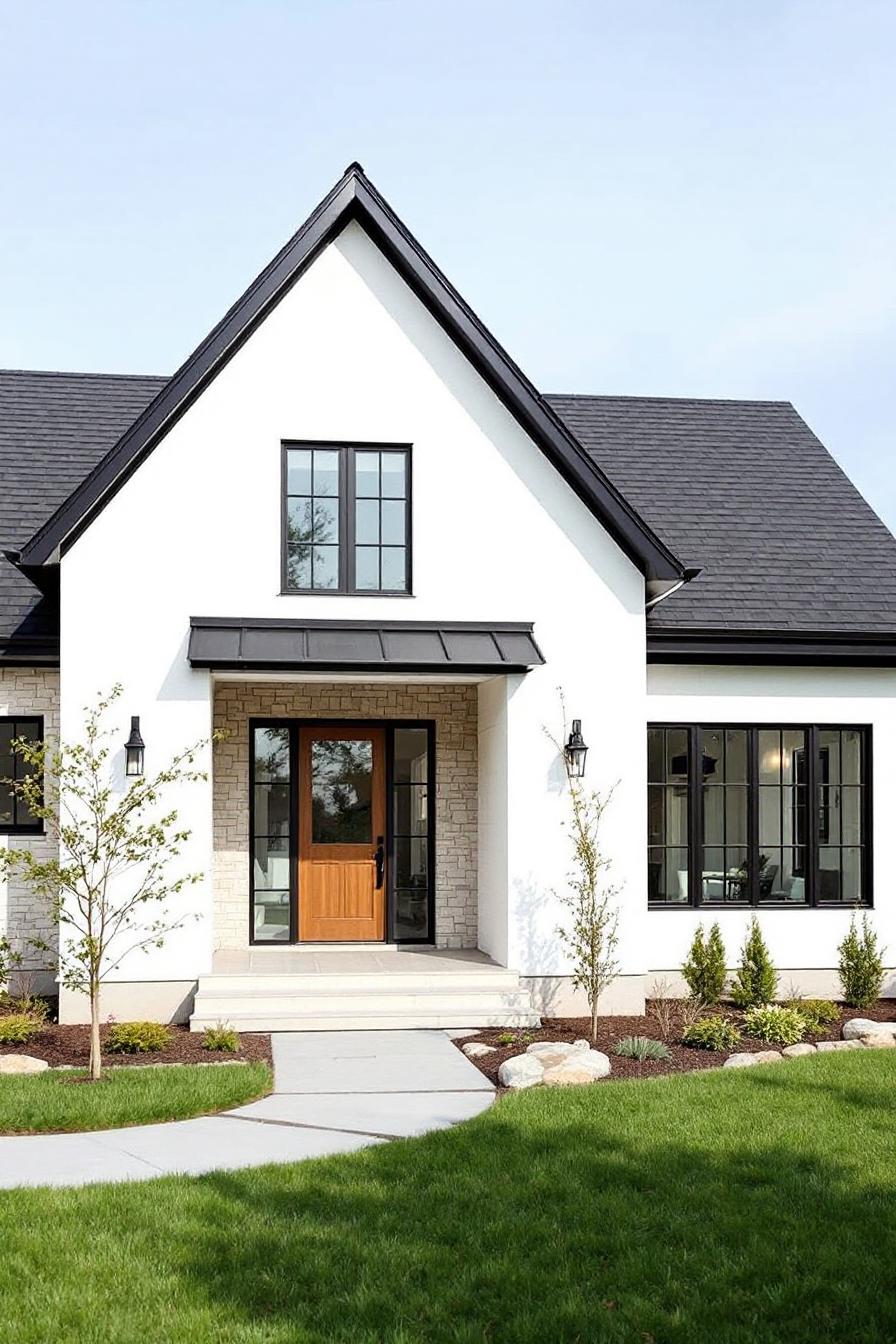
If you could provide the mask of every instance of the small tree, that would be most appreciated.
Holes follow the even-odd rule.
[[[855,914],[851,920],[850,929],[839,946],[839,973],[846,1003],[857,1008],[867,1008],[873,1005],[879,997],[884,977],[883,956],[885,949],[878,946],[877,936],[869,924],[867,915],[863,913],[861,935],[856,927]]]
[[[758,920],[753,915],[741,953],[741,958],[732,992],[732,999],[741,1008],[772,1002],[775,996],[778,976],[762,935]]]
[[[166,935],[185,924],[189,915],[169,915],[166,903],[203,877],[199,873],[175,875],[174,869],[190,831],[178,828],[176,810],[162,811],[160,800],[170,786],[208,777],[193,766],[204,740],[180,752],[152,778],[133,778],[121,794],[113,789],[110,762],[114,729],[106,726],[107,715],[123,691],[117,685],[93,707],[85,707],[83,740],[51,749],[45,744],[17,738],[12,745],[28,772],[21,781],[6,781],[58,842],[58,856],[47,859],[26,848],[0,852],[0,872],[17,871],[36,894],[46,900],[60,929],[60,978],[64,987],[89,995],[91,1015],[89,1078],[96,1081],[101,1075],[100,1026],[100,986],[131,952],[162,946]]]
[[[724,945],[718,923],[713,923],[708,940],[704,939],[703,924],[698,926],[687,959],[682,968],[682,974],[694,998],[705,1005],[712,1005],[720,1000],[725,986],[726,974],[726,962]]]
[[[559,926],[556,932],[573,959],[572,984],[584,992],[590,1008],[592,1044],[597,1042],[598,1000],[619,974],[620,966],[616,958],[618,939],[618,912],[616,902],[620,889],[606,880],[611,861],[601,850],[599,836],[601,821],[613,795],[612,789],[605,797],[585,789],[580,779],[572,775],[562,744],[552,738],[565,764],[571,811],[569,826],[575,864],[568,877],[568,891],[558,898],[570,913],[569,927]],[[564,713],[564,740],[566,730]]]

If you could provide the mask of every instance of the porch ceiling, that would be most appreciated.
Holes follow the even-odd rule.
[[[531,622],[440,622],[394,621],[390,622],[191,617],[188,656],[191,666],[216,670],[284,672],[291,671],[335,673],[348,670],[365,673],[416,672],[508,673],[523,672],[545,661],[534,638]]]

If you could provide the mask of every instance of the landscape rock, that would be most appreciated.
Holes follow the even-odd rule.
[[[470,1042],[461,1047],[464,1054],[469,1058],[474,1059],[483,1057],[491,1053],[495,1052],[496,1047],[484,1043],[476,1042]]]
[[[569,1059],[580,1056],[583,1052],[576,1045],[563,1042],[540,1042],[529,1046],[526,1051],[537,1059],[545,1070],[556,1068]]]
[[[856,1018],[848,1020],[843,1026],[842,1035],[844,1040],[857,1039],[865,1035],[889,1035],[896,1038],[896,1022],[876,1022],[870,1019]]]
[[[544,1075],[544,1069],[537,1056],[524,1053],[504,1061],[499,1068],[498,1078],[501,1085],[515,1090],[519,1090],[531,1087],[542,1082]]]
[[[725,1062],[723,1066],[732,1068],[745,1067],[766,1063],[783,1062],[783,1056],[780,1052],[772,1050],[755,1052],[739,1052],[731,1055]]]
[[[611,1062],[608,1056],[601,1052],[590,1049],[586,1051],[580,1050],[568,1055],[564,1061],[552,1067],[545,1067],[543,1081],[546,1086],[567,1086],[591,1083],[609,1075],[611,1071]]]
[[[781,1051],[769,1049],[769,1050],[760,1051],[755,1053],[754,1057],[756,1064],[782,1062],[784,1057]]]
[[[781,1052],[784,1057],[791,1058],[812,1054],[816,1052],[814,1044],[804,1042],[785,1047]]]
[[[859,1040],[864,1047],[875,1049],[892,1049],[896,1048],[896,1037],[883,1033],[870,1033],[860,1037]]]
[[[592,1047],[590,1041],[583,1039],[577,1039],[572,1043],[574,1048],[580,1050],[590,1050]]]
[[[864,1048],[861,1040],[855,1039],[850,1039],[839,1041],[819,1041],[816,1048],[818,1052],[825,1052],[849,1050],[860,1049]]]
[[[50,1067],[46,1061],[26,1055],[14,1054],[0,1055],[0,1074],[36,1074],[46,1070]]]

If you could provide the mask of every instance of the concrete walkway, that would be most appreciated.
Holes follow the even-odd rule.
[[[215,1116],[168,1123],[75,1134],[0,1137],[0,1188],[83,1185],[88,1183],[142,1180],[173,1174],[197,1175],[216,1170],[232,1170],[341,1153],[449,1126],[479,1114],[493,1102],[493,1087],[481,1072],[458,1051],[444,1031],[400,1031],[283,1033],[272,1036],[275,1082],[274,1092],[265,1099]]]

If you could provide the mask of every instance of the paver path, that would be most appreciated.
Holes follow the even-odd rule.
[[[0,1137],[0,1188],[83,1185],[89,1183],[147,1179],[168,1174],[196,1175],[215,1170],[245,1168],[273,1162],[288,1162],[356,1150],[370,1145],[446,1127],[480,1113],[491,1104],[495,1090],[483,1074],[458,1051],[444,1031],[400,1031],[281,1033],[272,1035],[275,1091],[265,1099],[214,1116],[167,1123],[74,1134]]]

